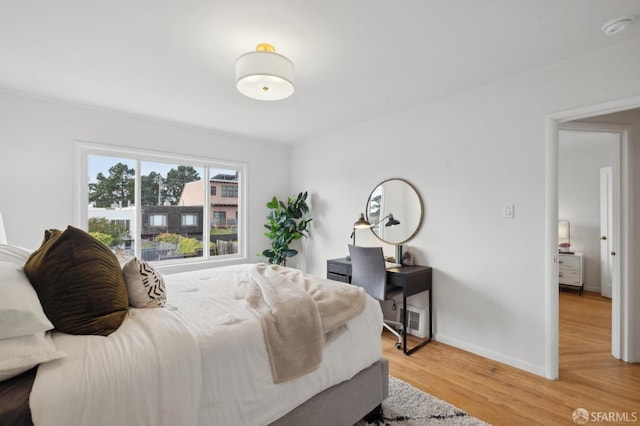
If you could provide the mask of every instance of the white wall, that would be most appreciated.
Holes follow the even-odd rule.
[[[372,188],[386,177],[402,177],[413,183],[423,198],[425,213],[423,226],[409,245],[415,256],[415,263],[434,267],[434,326],[438,340],[541,375],[545,375],[545,247],[545,117],[552,113],[640,94],[640,40],[636,39],[596,53],[566,61],[508,80],[335,132],[295,146],[292,152],[294,190],[310,190],[313,215],[312,237],[305,245],[314,255],[305,257],[305,268],[316,274],[324,274],[327,259],[344,255],[353,220],[362,209]],[[515,219],[503,219],[502,210],[505,203],[515,203]],[[395,154],[384,153],[389,145],[395,147]],[[636,155],[633,164],[640,170]],[[439,84],[435,80],[424,84]]]
[[[280,198],[290,195],[290,149],[288,145],[243,138],[200,128],[178,125],[163,121],[57,103],[0,92],[0,207],[10,243],[32,248],[37,248],[42,240],[44,230],[50,228],[64,228],[73,222],[73,193],[75,174],[73,162],[73,141],[78,140],[207,157],[248,163],[248,261],[258,261],[256,254],[268,247],[268,241],[263,234],[263,223],[268,212],[265,205],[274,194]]]
[[[612,144],[617,135],[601,132],[560,131],[559,142],[559,158],[558,215],[560,219],[570,220],[571,250],[584,253],[585,290],[601,292],[600,244],[600,168],[612,165],[611,154]]]

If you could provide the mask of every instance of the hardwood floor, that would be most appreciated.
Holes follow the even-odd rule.
[[[603,424],[640,424],[640,364],[630,364],[614,359],[611,355],[611,302],[596,293],[585,292],[581,297],[577,292],[560,291],[560,378],[556,382],[523,371],[434,341],[409,356],[404,355],[394,347],[395,338],[388,332],[383,333],[383,354],[390,362],[390,374],[462,409],[474,416],[494,425],[576,425],[571,416],[576,408],[584,408],[594,416],[599,412],[626,415],[628,420],[636,418],[637,422],[603,422]]]

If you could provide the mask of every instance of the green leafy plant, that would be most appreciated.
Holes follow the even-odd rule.
[[[158,242],[163,242],[169,244],[178,244],[180,238],[178,234],[168,233],[160,233],[155,237],[155,241]]]
[[[184,237],[180,237],[178,242],[177,253],[182,254],[191,254],[195,253],[198,248],[202,248],[202,243],[194,238]]]
[[[99,241],[101,242],[108,247],[110,247],[113,243],[114,238],[110,235],[105,233],[99,232],[90,232],[89,234]]]
[[[297,250],[289,248],[289,244],[303,237],[308,237],[309,223],[313,220],[307,217],[309,212],[309,208],[306,202],[308,195],[306,191],[300,193],[296,196],[289,197],[286,204],[275,197],[266,205],[271,211],[267,217],[268,221],[264,226],[269,231],[264,234],[271,240],[271,248],[263,251],[262,256],[267,257],[270,264],[277,264],[286,266],[287,257],[292,257],[298,254]]]
[[[110,220],[105,217],[93,217],[88,219],[88,229],[89,233],[97,233],[110,235],[112,237],[111,242],[105,244],[109,246],[112,245],[117,245],[121,243],[123,237],[129,236],[129,231],[125,228]]]
[[[210,233],[210,235],[227,235],[235,233],[234,229],[230,228],[211,228]]]

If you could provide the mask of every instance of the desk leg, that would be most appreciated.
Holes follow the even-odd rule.
[[[402,324],[403,328],[402,332],[403,348],[403,353],[408,356],[407,347],[407,311],[408,313],[407,304],[407,300],[405,291],[403,291],[403,311]]]
[[[428,304],[429,308],[429,336],[424,340],[415,346],[407,350],[407,310],[406,296],[403,292],[403,316],[402,320],[403,328],[403,351],[405,355],[409,355],[425,345],[431,341],[433,332],[432,323],[432,288],[428,290],[429,294]]]
[[[433,334],[432,312],[432,288],[428,290],[429,294],[428,302],[429,310],[429,336],[428,341],[431,341]]]

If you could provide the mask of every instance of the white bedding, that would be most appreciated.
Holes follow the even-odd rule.
[[[53,338],[58,350],[69,353],[68,357],[40,366],[32,392],[30,403],[35,425],[264,425],[277,419],[322,390],[348,379],[381,358],[380,336],[382,325],[382,314],[378,302],[368,296],[364,312],[348,322],[346,330],[326,344],[320,368],[309,374],[284,383],[274,384],[260,324],[244,303],[245,284],[249,279],[251,265],[240,265],[164,276],[168,293],[167,307],[162,309],[133,309],[119,330],[108,337],[76,336],[54,333]]]

